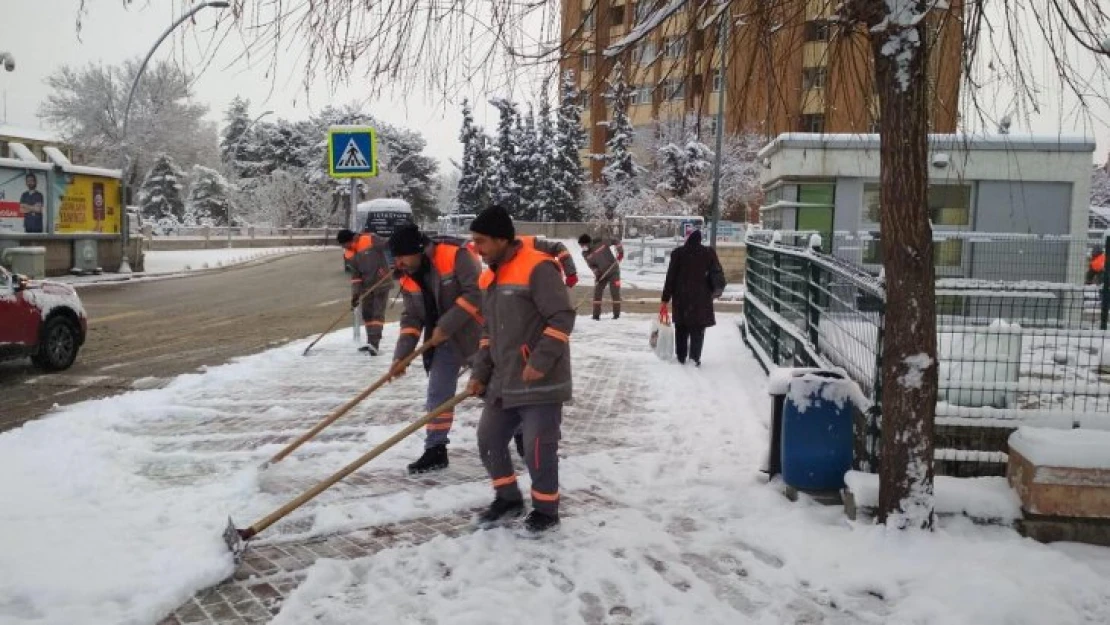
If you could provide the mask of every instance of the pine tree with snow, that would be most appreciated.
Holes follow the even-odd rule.
[[[583,220],[583,194],[584,174],[580,154],[585,145],[585,133],[581,126],[582,107],[580,103],[581,93],[577,87],[573,71],[568,71],[563,75],[554,138],[554,152],[549,174],[551,198],[548,204],[552,220],[577,222]]]
[[[187,213],[191,213],[197,225],[229,225],[229,212],[233,215],[237,212],[232,205],[231,195],[232,187],[228,182],[218,171],[197,165],[193,168],[190,184],[189,198],[186,207]]]
[[[174,223],[181,224],[185,215],[185,204],[182,195],[184,177],[170,156],[162,153],[155,161],[140,189],[139,196],[140,209],[145,219],[158,223],[165,222],[168,226]]]
[[[515,103],[505,98],[492,98],[489,103],[499,111],[498,133],[496,139],[497,150],[491,178],[491,200],[503,207],[515,218],[519,217],[520,199],[519,176],[516,170],[517,163],[516,150],[518,109]]]
[[[463,113],[463,121],[459,139],[463,145],[463,156],[456,200],[457,212],[464,214],[476,214],[489,205],[490,191],[487,169],[489,165],[487,139],[482,129],[474,124],[473,116],[468,100],[464,100],[462,105]]]
[[[1106,164],[1094,167],[1091,183],[1091,199],[1090,204],[1094,206],[1110,207],[1110,160]]]
[[[622,206],[628,206],[640,193],[640,183],[639,176],[644,170],[635,161],[632,151],[635,134],[628,112],[630,92],[626,79],[623,64],[618,62],[615,66],[609,82],[609,88],[605,96],[610,103],[613,111],[611,120],[598,123],[607,127],[609,138],[606,144],[607,150],[604,156],[605,165],[602,171],[602,175],[606,188],[603,200],[606,210],[606,218],[613,220]]]
[[[556,193],[554,188],[553,169],[555,157],[555,129],[552,122],[548,83],[545,79],[541,92],[541,101],[537,123],[536,140],[536,151],[533,157],[533,165],[538,176],[537,192],[535,203],[536,221],[551,221],[553,217],[553,207]]]
[[[713,153],[708,147],[691,135],[682,146],[672,143],[665,144],[658,150],[662,163],[662,180],[657,186],[657,190],[682,199],[703,180],[712,163]]]
[[[229,105],[224,117],[225,125],[221,133],[220,146],[221,161],[232,167],[237,161],[242,160],[242,144],[244,140],[244,135],[249,129],[251,122],[249,115],[249,100],[245,100],[237,95]]]
[[[518,117],[516,132],[516,156],[514,164],[514,172],[519,193],[518,213],[513,217],[522,221],[538,221],[539,198],[542,162],[536,129],[534,111],[530,108],[527,116]]]

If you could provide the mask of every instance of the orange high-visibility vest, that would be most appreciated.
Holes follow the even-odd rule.
[[[1098,273],[1102,273],[1105,268],[1106,257],[1105,253],[1101,253],[1094,257],[1090,262],[1090,268],[1093,272]]]
[[[349,261],[357,254],[371,247],[372,245],[372,236],[368,233],[361,233],[356,239],[353,246],[345,248],[344,253],[344,259]]]

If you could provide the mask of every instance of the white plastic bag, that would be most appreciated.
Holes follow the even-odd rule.
[[[661,310],[658,318],[653,321],[650,343],[655,353],[661,360],[670,361],[675,358],[675,339],[673,326],[671,325],[669,313],[665,309]]]

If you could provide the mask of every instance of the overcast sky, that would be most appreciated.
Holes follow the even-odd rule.
[[[10,51],[17,59],[16,72],[0,72],[0,92],[6,93],[8,123],[21,126],[40,127],[35,111],[48,92],[42,79],[63,65],[81,65],[91,62],[114,64],[142,55],[181,10],[181,0],[140,0],[127,9],[120,0],[92,0],[79,39],[74,27],[79,0],[0,0],[0,50]],[[265,75],[267,57],[251,68],[244,62],[230,64],[238,44],[229,41],[209,66],[201,74],[195,89],[197,99],[210,107],[210,119],[220,121],[229,101],[237,94],[251,99],[253,114],[272,109],[276,117],[301,119],[329,104],[341,105],[355,101],[368,101],[367,110],[380,119],[421,131],[428,141],[428,153],[447,165],[447,159],[458,159],[461,149],[457,139],[461,119],[458,104],[422,94],[395,94],[373,101],[356,85],[328,85],[320,80],[307,96],[302,84],[303,67],[290,60],[274,80]],[[1047,97],[1043,112],[1028,125],[1017,119],[1013,132],[1084,134],[1098,139],[1095,161],[1103,162],[1110,147],[1110,113],[1100,104],[1093,122],[1078,119],[1072,98]],[[194,35],[177,37],[164,43],[155,58],[173,58],[189,71],[200,71],[204,59]],[[489,98],[483,93],[469,94],[476,102],[475,121],[491,129],[496,125],[496,113],[485,101]],[[210,8],[198,14],[198,30],[211,24]],[[1097,61],[1086,57],[1080,71],[1091,71]],[[1004,108],[1007,97],[1001,94],[992,100]],[[518,98],[527,99],[527,94],[516,94]]]

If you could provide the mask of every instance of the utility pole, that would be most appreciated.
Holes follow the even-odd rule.
[[[721,213],[720,200],[721,171],[723,158],[723,138],[725,122],[724,116],[727,67],[727,45],[728,31],[731,19],[731,12],[729,8],[724,8],[718,26],[719,30],[720,82],[717,101],[718,109],[716,117],[715,158],[712,191],[712,217],[710,233],[710,247],[716,248],[718,228]]]
[[[121,242],[122,246],[119,273],[124,274],[132,274],[128,253],[130,222],[128,214],[128,194],[127,183],[132,163],[129,151],[126,145],[130,111],[137,86],[153,54],[165,39],[180,25],[205,8],[227,8],[230,3],[224,0],[206,2],[199,4],[188,11],[171,24],[156,41],[143,60],[133,80],[127,99],[123,118],[120,144],[124,151],[124,159],[125,163],[120,182],[121,204]],[[14,60],[10,65],[14,69]]]

